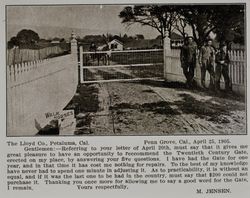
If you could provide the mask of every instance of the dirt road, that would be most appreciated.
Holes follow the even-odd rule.
[[[190,90],[183,88],[183,84],[174,83],[154,82],[127,82],[119,83],[115,82],[102,84],[97,86],[99,90],[98,98],[99,102],[99,111],[91,114],[91,121],[90,125],[91,131],[91,135],[157,135],[198,134],[242,134],[246,133],[246,126],[245,103],[242,98],[238,98],[232,95],[222,94],[219,96],[199,90]]]

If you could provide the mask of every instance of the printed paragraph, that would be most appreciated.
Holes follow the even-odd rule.
[[[11,191],[20,190],[34,190],[40,186],[67,185],[79,190],[124,190],[132,188],[136,185],[155,184],[165,185],[180,184],[194,184],[243,183],[248,182],[248,146],[243,144],[239,145],[233,143],[228,139],[197,139],[191,140],[187,139],[171,140],[164,139],[160,140],[143,139],[138,145],[125,145],[107,146],[109,145],[98,146],[86,140],[74,141],[7,141],[9,151],[6,157],[7,167],[6,174],[7,184],[7,189]]]

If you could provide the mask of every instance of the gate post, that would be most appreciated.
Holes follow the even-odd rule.
[[[171,51],[170,38],[166,36],[164,39],[164,54],[163,52],[164,56],[164,79],[167,80],[168,80],[168,74],[169,74],[172,62],[171,59]]]
[[[75,82],[77,83],[79,78],[78,75],[78,60],[77,47],[77,43],[76,36],[74,32],[72,32],[71,35],[70,47],[71,53],[71,60],[74,64],[72,65],[74,65],[74,69],[72,70],[73,74],[74,83]]]
[[[77,43],[76,36],[74,32],[72,32],[71,37],[71,53],[74,57],[72,58],[75,58],[77,61]]]
[[[80,83],[83,83],[84,79],[83,74],[84,70],[83,72],[83,48],[81,45],[79,50],[80,62],[80,71],[79,69],[80,75]]]

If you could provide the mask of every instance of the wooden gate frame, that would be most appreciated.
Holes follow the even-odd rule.
[[[160,77],[144,78],[139,78],[123,79],[119,79],[101,80],[85,81],[84,79],[84,75],[83,71],[84,69],[97,68],[109,68],[126,67],[130,66],[128,67],[148,66],[157,65],[155,66],[162,65],[163,69],[164,67],[164,61],[156,63],[148,63],[130,64],[124,64],[108,65],[90,66],[84,66],[83,63],[83,54],[93,54],[93,52],[88,52],[90,51],[84,52],[83,51],[83,47],[81,46],[79,47],[80,65],[80,83],[89,83],[106,82],[125,81],[133,81],[147,79],[161,79]],[[142,50],[128,50],[116,51],[112,51],[112,53],[117,53],[135,52],[163,52],[163,59],[164,57],[164,49],[144,49]],[[110,51],[97,51],[94,53],[99,54],[107,53]],[[162,78],[164,77],[164,73],[163,72]]]

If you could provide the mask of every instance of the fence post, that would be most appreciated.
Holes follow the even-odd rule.
[[[166,81],[168,79],[167,75],[169,72],[169,70],[171,66],[171,51],[170,38],[166,36],[164,39],[164,54],[163,52],[164,58],[164,77]]]

